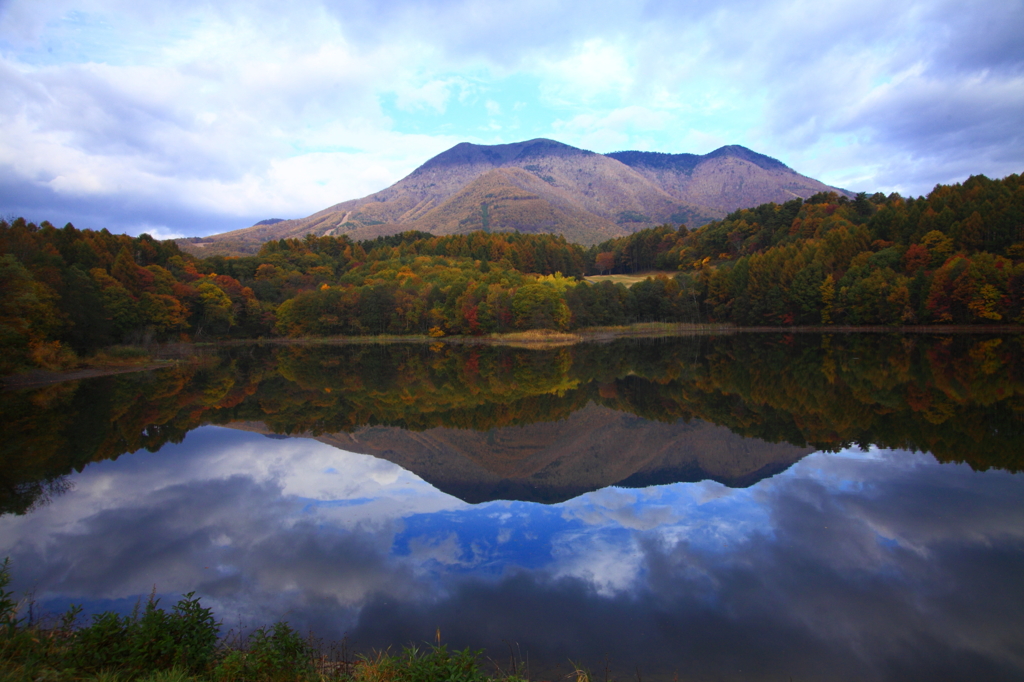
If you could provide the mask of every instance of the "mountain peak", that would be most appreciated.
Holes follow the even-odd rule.
[[[774,158],[755,152],[745,147],[738,145],[728,145],[715,150],[704,156],[707,159],[730,157],[739,158],[752,163],[757,166],[766,170],[789,170],[788,166]]]
[[[701,163],[707,160],[722,158],[738,158],[766,170],[790,170],[782,162],[739,145],[727,145],[704,155],[688,154],[690,153],[677,154],[637,151],[620,151],[605,155],[632,167],[644,167],[654,169],[674,170],[679,172],[690,173]]]
[[[496,167],[519,161],[546,156],[560,157],[578,155],[591,155],[595,153],[545,138],[538,138],[509,144],[485,145],[463,142],[431,158],[416,170],[414,174],[451,166],[472,165],[488,165]]]

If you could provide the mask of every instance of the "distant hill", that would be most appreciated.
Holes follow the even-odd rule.
[[[307,235],[348,235],[354,239],[364,239],[416,229],[440,235],[464,233],[482,229],[492,231],[550,232],[564,235],[568,240],[587,245],[667,222],[700,226],[739,208],[809,196],[822,191],[842,191],[796,173],[781,162],[734,144],[703,155],[626,151],[602,155],[544,138],[502,145],[479,145],[464,142],[434,157],[394,185],[363,198],[344,201],[300,220],[265,220],[253,226],[198,240],[181,240],[182,247],[196,254],[255,252],[264,241]]]

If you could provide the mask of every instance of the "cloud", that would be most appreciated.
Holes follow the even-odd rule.
[[[601,114],[579,114],[566,121],[557,120],[552,123],[556,136],[570,144],[590,149],[595,148],[608,151],[628,148],[657,151],[657,135],[652,135],[683,124],[680,117],[673,112],[652,109],[639,106],[631,106],[612,110]]]
[[[463,553],[457,533],[449,532],[444,538],[432,537],[416,537],[409,540],[410,557],[417,563],[421,565],[431,562],[436,562],[440,564],[449,566],[463,564]]]
[[[563,516],[567,519],[577,519],[589,525],[601,525],[612,523],[620,527],[638,530],[649,530],[679,520],[678,500],[672,500],[673,503],[657,504],[638,491],[615,488],[606,488],[568,501],[563,508]]]
[[[592,39],[581,43],[574,52],[559,59],[550,61],[538,68],[544,75],[543,96],[556,106],[587,105],[606,97],[612,97],[616,102],[632,87],[633,75],[626,50],[619,46],[600,39]]]
[[[11,94],[0,107],[0,116],[11,133],[0,146],[0,168],[37,191],[27,194],[12,185],[0,186],[0,200],[5,210],[55,219],[44,212],[73,213],[60,205],[77,202],[91,205],[96,213],[111,213],[110,207],[130,203],[151,207],[141,222],[172,224],[175,231],[189,233],[244,226],[266,216],[298,217],[342,199],[375,191],[416,167],[409,157],[425,158],[452,145],[453,141],[391,132],[378,104],[376,83],[393,81],[397,62],[403,57],[395,51],[356,53],[336,33],[309,47],[293,39],[275,45],[266,31],[239,20],[229,25],[211,19],[141,66],[89,62],[34,66],[7,55],[0,64],[0,83]],[[169,222],[159,208],[163,204],[203,216],[201,220]],[[428,87],[419,96],[433,106],[443,105]],[[128,227],[134,221],[117,210],[114,227]],[[255,45],[263,45],[258,53],[239,58]]]
[[[133,230],[144,224],[167,226],[166,230],[191,235],[242,227],[265,217],[296,217],[381,189],[458,141],[505,142],[549,135],[602,152],[631,148],[703,154],[725,143],[741,143],[826,181],[869,191],[897,189],[913,195],[978,172],[995,177],[1023,170],[1024,144],[1021,139],[1024,10],[1018,3],[980,5],[959,0],[894,4],[876,0],[698,3],[597,1],[580,11],[578,3],[533,1],[510,5],[479,0],[373,2],[320,0],[291,3],[185,2],[167,6],[112,0],[6,1],[0,10],[0,125],[0,211],[97,227]],[[524,104],[514,121],[502,121],[489,103]]]
[[[145,223],[137,227],[137,232],[134,236],[144,234],[148,234],[155,239],[160,240],[176,239],[188,236],[165,226],[153,226]]]

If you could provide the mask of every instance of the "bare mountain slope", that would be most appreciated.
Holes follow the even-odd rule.
[[[266,240],[315,235],[348,235],[357,240],[414,229],[440,234],[455,234],[481,229],[496,231],[555,232],[581,244],[591,244],[665,222],[685,222],[693,228],[738,208],[773,201],[779,202],[833,189],[796,173],[780,162],[738,146],[724,147],[707,155],[620,152],[604,156],[544,138],[516,143],[490,146],[462,143],[432,158],[394,185],[365,197],[342,202],[301,219],[257,225],[203,239],[181,240],[181,246],[195,253],[252,253]]]
[[[455,234],[484,229],[492,231],[553,232],[564,234],[569,241],[588,242],[595,238],[606,239],[622,234],[621,227],[610,220],[583,209],[564,192],[560,192],[543,180],[520,168],[510,167],[490,170],[478,177],[448,200],[402,227],[440,234]]]

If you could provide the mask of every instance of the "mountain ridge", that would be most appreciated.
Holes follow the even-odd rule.
[[[753,151],[740,145],[726,145],[704,155],[686,153],[678,154],[632,150],[613,152],[605,155],[633,167],[639,166],[684,169],[690,172],[702,161],[731,156],[748,161],[765,170],[792,170],[785,164],[773,158]]]
[[[589,245],[662,223],[688,223],[690,227],[700,226],[738,209],[774,201],[778,203],[827,191],[848,193],[797,173],[780,161],[738,145],[726,145],[705,155],[628,151],[600,154],[543,137],[509,144],[485,145],[463,142],[431,158],[393,185],[361,198],[342,201],[304,218],[277,222],[261,221],[254,226],[199,239],[179,240],[182,247],[201,256],[218,252],[254,253],[263,242],[274,239],[303,237],[308,234],[366,239],[415,229],[439,235],[464,233],[476,230],[559,233],[574,242]]]

